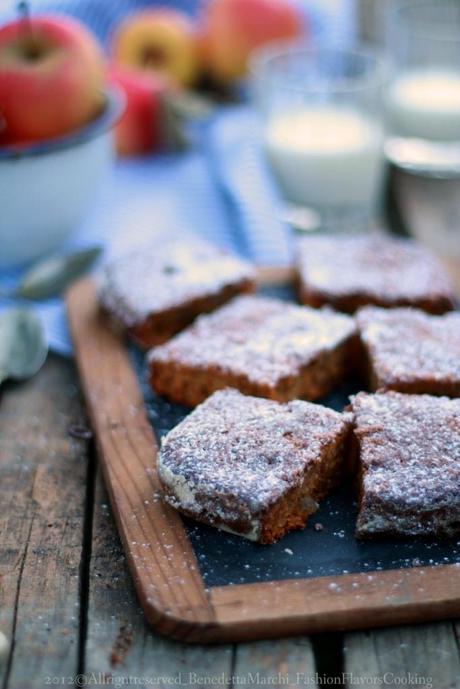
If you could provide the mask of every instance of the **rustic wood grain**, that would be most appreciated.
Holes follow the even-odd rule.
[[[275,642],[261,641],[237,645],[233,673],[237,684],[260,686],[284,687],[291,689],[304,685],[314,689],[318,686],[315,681],[316,666],[311,641],[305,637],[286,639]]]
[[[138,595],[149,622],[165,634],[184,639],[193,635],[198,642],[203,634],[212,635],[214,612],[209,602],[194,554],[186,535],[179,514],[159,498],[160,486],[155,467],[158,448],[150,425],[146,417],[143,400],[136,376],[131,366],[122,339],[103,322],[96,302],[93,283],[87,279],[73,286],[68,295],[69,318],[81,380],[93,426],[96,432],[102,467],[115,517]]]
[[[406,627],[392,628],[376,632],[364,632],[348,635],[344,646],[345,672],[351,674],[345,686],[353,686],[353,677],[361,677],[369,685],[377,680],[384,680],[391,686],[402,686],[400,680],[412,676],[412,686],[416,686],[415,677],[417,676],[428,679],[424,684],[430,684],[436,689],[454,689],[460,686],[460,663],[459,652],[452,622]],[[422,686],[420,680],[418,686]]]
[[[231,645],[209,646],[190,645],[168,640],[156,634],[149,627],[137,602],[135,592],[112,516],[107,494],[99,475],[94,504],[94,515],[85,657],[85,675],[112,676],[164,677],[180,679],[182,687],[196,686],[197,678],[214,679],[233,676],[253,679],[256,687],[279,674],[289,679],[288,687],[298,685],[297,676],[313,677],[316,670],[311,642],[306,638],[287,639],[276,642],[256,642],[238,645],[233,649]]]
[[[272,638],[283,635],[364,628],[374,626],[387,626],[400,622],[415,622],[460,616],[460,567],[453,565],[413,568],[307,579],[279,581],[266,584],[253,584],[210,588],[210,595],[216,614],[216,620],[226,637],[244,640],[254,638]]]
[[[0,628],[12,642],[9,662],[0,667],[0,676],[8,689],[44,689],[46,676],[73,675],[77,671],[78,653],[79,600],[79,570],[82,552],[86,467],[86,442],[70,438],[68,432],[69,423],[81,421],[81,405],[74,383],[73,366],[52,356],[39,374],[30,382],[5,387],[0,404],[0,500],[2,507],[0,518]]]
[[[106,492],[99,475],[96,489],[90,574],[85,661],[85,675],[98,674],[126,677],[131,676],[155,678],[164,677],[179,679],[182,687],[196,686],[195,677],[211,677],[230,676],[233,650],[231,646],[205,647],[185,644],[168,640],[154,633],[149,627],[138,602],[119,538],[114,523]]]
[[[157,630],[178,639],[197,642],[216,642],[275,637],[337,629],[353,629],[376,625],[383,626],[403,622],[414,622],[446,618],[460,614],[460,569],[454,566],[432,567],[333,577],[212,588],[206,591],[193,553],[179,515],[158,498],[160,486],[155,469],[157,447],[145,413],[141,393],[121,337],[111,332],[98,311],[92,282],[85,280],[74,286],[68,300],[70,320],[82,382],[96,434],[108,490],[138,595],[148,620]]]

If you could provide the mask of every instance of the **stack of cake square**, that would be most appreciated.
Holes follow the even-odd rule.
[[[417,535],[458,533],[460,525],[460,400],[447,399],[460,393],[460,314],[453,313],[452,290],[438,262],[415,242],[371,235],[359,237],[309,237],[300,242],[297,260],[297,285],[301,305],[259,295],[244,295],[256,287],[252,267],[201,242],[171,243],[158,257],[158,248],[107,266],[100,290],[102,306],[143,346],[156,344],[147,357],[152,389],[171,401],[196,408],[163,439],[158,468],[167,502],[191,517],[263,543],[273,542],[292,529],[302,528],[319,501],[340,479],[344,465],[358,466],[360,504],[356,535],[366,537],[375,534]],[[339,413],[314,402],[350,376],[360,375],[373,394],[362,392],[352,398],[350,410]],[[357,453],[358,463],[345,462]]]
[[[452,536],[460,532],[460,400],[447,398],[460,396],[460,313],[450,313],[454,304],[452,289],[439,263],[417,242],[380,236],[332,237],[310,237],[300,243],[297,262],[299,300],[314,307],[328,304],[341,311],[355,313],[361,344],[361,377],[373,394],[362,392],[350,399],[353,418],[352,444],[358,458],[359,508],[357,536],[388,535],[408,536],[425,535]]]

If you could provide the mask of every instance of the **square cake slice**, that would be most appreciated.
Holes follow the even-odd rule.
[[[385,536],[454,536],[460,533],[460,400],[426,395],[408,395],[391,391],[374,394],[360,393],[352,399],[352,408],[355,416],[354,433],[359,450],[360,476],[360,506],[357,524],[358,537]]]
[[[356,349],[359,345],[355,322],[350,317],[327,310],[315,310],[271,298],[256,296],[240,296],[211,314],[199,318],[194,324],[165,344],[152,350],[148,355],[153,390],[173,401],[194,407],[215,391],[227,387],[237,388],[244,393],[284,401],[292,399],[315,399],[325,394],[337,383],[345,378],[354,361]]]
[[[402,392],[419,394],[444,395],[455,397],[460,396],[460,313],[453,312],[440,316],[429,315],[419,310],[410,308],[400,308],[388,310],[375,307],[365,307],[358,312],[357,318],[360,335],[366,354],[368,381],[371,389],[396,390]]]
[[[308,515],[317,509],[317,503],[339,478],[341,465],[351,424],[351,415],[339,413],[319,405],[297,400],[284,404],[244,395],[233,389],[217,391],[163,438],[158,464],[158,470],[166,501],[189,517],[262,543],[274,542],[290,530],[303,528]]]
[[[211,311],[238,294],[253,291],[255,287],[255,273],[251,265],[198,238],[163,240],[115,259],[107,264],[100,275],[99,286],[99,301],[105,311],[109,313],[115,323],[127,332],[140,346],[147,348],[164,342],[188,325],[201,313]]]
[[[353,236],[314,236],[301,239],[298,245],[297,263],[299,298],[302,303],[317,307],[327,304],[340,311],[352,313],[361,306],[370,304],[384,307],[413,306],[435,314],[443,313],[453,308],[453,293],[447,277],[438,261],[423,247],[413,240],[392,238],[382,234]]]

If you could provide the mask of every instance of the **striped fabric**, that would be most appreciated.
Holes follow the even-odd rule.
[[[261,153],[261,147],[257,137],[257,117],[250,107],[236,107],[225,111],[216,119],[211,129],[207,153],[215,180],[226,197],[233,211],[235,238],[243,251],[259,264],[272,265],[287,265],[291,257],[291,238],[289,230],[277,217],[281,204],[276,187]]]
[[[33,13],[64,13],[75,17],[87,24],[105,45],[108,41],[113,31],[124,16],[133,12],[154,6],[173,7],[192,15],[198,10],[199,0],[151,0],[29,0],[29,4]],[[13,15],[15,2],[8,2],[9,8],[8,17]],[[2,7],[2,1],[6,4],[4,0],[0,0],[0,11]]]

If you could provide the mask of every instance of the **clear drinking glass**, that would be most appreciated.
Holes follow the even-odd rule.
[[[392,77],[386,98],[390,135],[386,144],[386,152],[392,162],[415,173],[443,177],[460,175],[460,0],[423,0],[416,2],[403,2],[390,10],[387,19],[387,47],[393,63]]]
[[[287,204],[301,212],[302,207],[312,210],[319,219],[320,227],[331,231],[361,231],[368,228],[375,217],[381,195],[384,167],[383,142],[384,138],[383,101],[385,71],[382,62],[371,54],[330,49],[312,49],[300,44],[285,44],[259,51],[253,58],[252,69],[254,99],[262,119],[262,139],[265,152]]]

